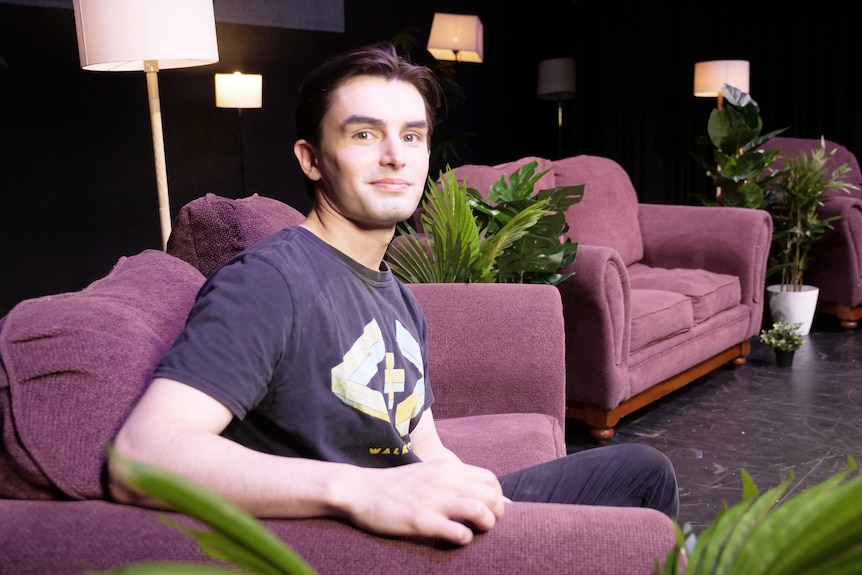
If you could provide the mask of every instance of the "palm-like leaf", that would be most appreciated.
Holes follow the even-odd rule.
[[[232,563],[249,572],[261,575],[315,575],[315,571],[277,536],[266,528],[261,522],[233,504],[207,489],[158,468],[122,457],[113,450],[109,450],[110,461],[125,470],[125,481],[138,490],[167,505],[176,511],[199,521],[208,526],[212,531],[196,530],[184,527],[165,517],[162,520],[196,538],[204,551],[212,557]],[[216,574],[228,572],[224,567],[176,563],[154,563],[135,566],[133,572],[126,568],[104,572],[112,574],[123,573],[147,574],[180,573],[211,573]]]
[[[556,284],[570,276],[558,273],[560,269],[570,264],[576,256],[577,243],[561,239],[566,230],[565,209],[582,199],[584,186],[558,187],[533,194],[533,187],[546,172],[535,174],[536,161],[524,165],[510,176],[508,184],[505,175],[492,185],[486,201],[478,190],[467,187],[467,182],[459,183],[451,170],[440,174],[439,186],[429,179],[427,193],[420,210],[421,234],[407,222],[402,227],[402,232],[394,238],[387,254],[387,260],[396,276],[408,283],[459,283],[520,282]]]
[[[758,575],[830,575],[862,573],[862,475],[849,476],[856,468],[855,460],[850,456],[847,470],[838,473],[811,488],[781,502],[793,479],[792,473],[779,485],[760,495],[747,472],[743,471],[743,501],[719,513],[714,522],[698,536],[693,548],[688,553],[684,534],[677,525],[677,545],[666,557],[663,570],[657,566],[654,572],[666,575],[737,574]]]

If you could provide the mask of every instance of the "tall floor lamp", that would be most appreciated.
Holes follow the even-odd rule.
[[[744,60],[715,60],[695,63],[694,72],[694,97],[717,97],[717,109],[723,109],[723,95],[722,90],[724,85],[730,85],[745,93],[749,93],[749,62]]]
[[[206,65],[219,61],[212,0],[73,0],[80,62],[82,69],[100,71],[144,71],[146,75],[154,153],[159,212],[162,238],[162,249],[166,249],[171,229],[171,220],[164,145],[164,138],[157,77],[159,69],[166,69]]]
[[[242,109],[262,108],[262,74],[243,74],[239,71],[232,74],[215,74],[216,107],[223,108],[236,108],[238,115],[238,124],[237,135],[239,151],[240,174],[242,197],[246,197],[245,174],[245,157],[242,120]]]
[[[539,65],[537,88],[537,98],[544,100],[557,101],[558,147],[558,159],[562,157],[562,128],[563,124],[562,101],[572,99],[575,93],[575,60],[571,58],[555,58],[541,61]]]

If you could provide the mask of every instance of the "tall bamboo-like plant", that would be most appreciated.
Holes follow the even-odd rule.
[[[503,176],[491,186],[487,201],[479,191],[458,180],[452,169],[440,174],[439,185],[429,178],[427,192],[420,209],[421,233],[406,222],[402,232],[395,237],[387,254],[387,260],[394,274],[406,283],[542,283],[556,285],[572,274],[560,274],[559,270],[573,262],[578,245],[566,237],[565,210],[582,199],[584,186],[564,186],[533,193],[534,184],[548,171],[535,173],[537,162],[533,161],[521,167],[507,179]]]
[[[818,209],[822,204],[823,193],[830,189],[849,193],[858,187],[844,180],[850,172],[849,163],[841,164],[830,171],[827,166],[837,150],[826,151],[825,139],[821,138],[821,146],[808,153],[800,153],[796,155],[782,155],[784,167],[770,185],[768,202],[774,225],[773,244],[770,260],[769,276],[780,274],[782,291],[800,291],[803,284],[803,276],[810,263],[810,252],[814,242],[828,230],[832,228],[832,223],[841,216],[824,218],[820,216]]]
[[[697,536],[677,528],[677,545],[667,556],[663,566],[656,565],[653,575],[737,575],[833,575],[862,573],[862,475],[850,476],[856,469],[855,461],[850,456],[847,469],[788,499],[781,501],[794,479],[790,472],[785,481],[761,495],[749,474],[742,469],[743,500],[730,508],[723,506],[713,523]]]

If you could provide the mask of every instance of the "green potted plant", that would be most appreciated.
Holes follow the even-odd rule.
[[[754,208],[763,208],[765,204],[765,188],[775,175],[768,170],[775,160],[778,153],[777,149],[761,149],[762,145],[770,139],[786,130],[785,128],[761,134],[763,126],[758,104],[747,94],[732,86],[724,85],[722,91],[724,105],[720,108],[714,108],[709,117],[707,127],[708,141],[700,137],[699,146],[710,150],[709,154],[694,154],[695,158],[704,169],[716,188],[716,200],[704,199],[704,204]]]
[[[792,324],[782,320],[773,323],[770,329],[761,331],[761,340],[766,344],[775,350],[776,358],[776,362],[779,367],[789,367],[792,363],[794,352],[802,346],[804,342],[803,335],[799,332],[803,322],[797,322]]]
[[[479,191],[458,180],[452,170],[440,174],[439,186],[429,178],[427,192],[420,209],[421,233],[406,222],[393,241],[387,253],[387,260],[394,274],[407,283],[528,283],[556,285],[569,277],[558,270],[574,262],[578,245],[565,236],[566,229],[565,210],[582,199],[584,186],[565,186],[534,192],[534,185],[548,170],[536,173],[537,162],[532,160],[507,177],[503,176],[491,186],[486,199]]]
[[[848,192],[857,187],[845,180],[850,170],[849,163],[844,163],[830,170],[828,166],[837,150],[826,151],[825,139],[821,138],[821,146],[807,153],[780,155],[783,166],[769,184],[767,194],[768,208],[773,218],[773,240],[767,277],[780,277],[779,283],[767,286],[770,310],[774,319],[785,319],[792,323],[802,321],[802,335],[808,334],[815,310],[820,288],[804,284],[804,273],[810,262],[810,254],[813,243],[832,227],[832,222],[840,216],[821,218],[818,208],[822,205],[822,194],[828,189]]]
[[[862,566],[862,523],[859,519],[862,499],[862,475],[849,476],[857,468],[853,458],[849,457],[847,470],[838,473],[808,489],[785,499],[794,479],[791,471],[782,483],[760,495],[748,472],[742,469],[743,500],[729,508],[723,505],[713,523],[695,537],[688,526],[684,529],[677,528],[677,545],[667,556],[663,565],[656,565],[654,575],[744,574],[749,575],[816,575],[861,573]]]

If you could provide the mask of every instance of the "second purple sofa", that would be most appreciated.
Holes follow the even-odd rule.
[[[538,161],[537,172],[550,170],[535,186],[536,191],[556,186],[585,184],[583,200],[567,210],[568,236],[579,245],[576,260],[566,271],[575,274],[559,286],[565,316],[567,385],[566,416],[587,422],[591,436],[601,443],[611,437],[620,418],[643,407],[725,364],[743,364],[750,349],[750,339],[759,333],[762,321],[765,275],[772,232],[772,219],[766,211],[737,208],[650,204],[640,203],[630,178],[620,165],[607,158],[585,155],[554,161],[532,157],[494,166],[468,165],[454,169],[458,179],[486,194],[493,182],[531,161]]]

